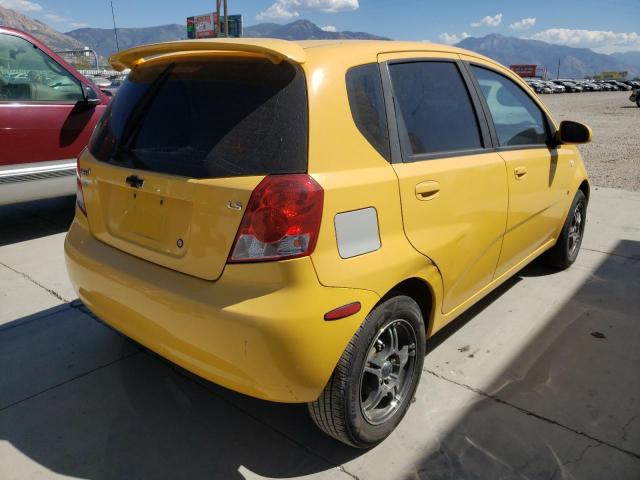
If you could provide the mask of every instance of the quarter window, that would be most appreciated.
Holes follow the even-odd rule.
[[[495,127],[500,146],[539,145],[547,144],[547,136],[545,116],[540,109],[530,97],[511,80],[499,74],[484,68],[472,66],[473,72],[480,86],[481,91],[487,102]]]
[[[439,62],[430,61],[390,64],[390,70],[403,150],[409,161],[420,160],[415,156],[480,149],[483,145],[476,115],[468,92],[462,77],[456,65],[451,62]]]
[[[0,101],[39,101],[76,102],[83,99],[82,89],[79,81],[65,69],[41,50],[26,40],[12,35],[0,34]]]
[[[349,103],[354,121],[359,130],[372,146],[386,159],[390,161],[389,137],[382,85],[378,64],[369,64],[352,68],[347,72],[346,80]]]

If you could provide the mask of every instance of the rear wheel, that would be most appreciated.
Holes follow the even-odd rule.
[[[360,448],[367,448],[380,442],[392,432],[405,414],[414,396],[421,373],[425,354],[425,329],[420,309],[414,300],[406,296],[400,295],[391,298],[377,306],[367,317],[347,346],[323,392],[317,400],[308,404],[310,414],[317,426],[329,435],[346,444]]]
[[[574,263],[578,255],[584,233],[586,221],[587,202],[584,193],[579,189],[575,196],[559,237],[555,246],[546,253],[544,257],[545,261],[552,266],[561,269],[566,269]]]

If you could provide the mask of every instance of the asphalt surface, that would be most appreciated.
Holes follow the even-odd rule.
[[[430,341],[419,391],[407,416],[388,440],[368,451],[358,451],[336,443],[315,428],[303,405],[272,404],[243,396],[197,378],[140,347],[93,318],[77,301],[67,279],[62,251],[63,239],[73,211],[74,199],[61,199],[0,208],[0,476],[1,480],[69,478],[98,479],[234,479],[251,478],[366,479],[640,479],[640,218],[640,193],[600,188],[592,192],[586,235],[579,258],[572,268],[561,273],[533,263]]]
[[[640,108],[628,100],[631,92],[587,92],[568,94],[549,94],[540,96],[558,120],[575,120],[589,125],[593,131],[593,139],[591,143],[579,146],[588,169],[592,182],[596,185],[640,192]]]

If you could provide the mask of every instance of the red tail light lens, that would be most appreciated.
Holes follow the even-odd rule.
[[[323,206],[323,189],[307,174],[293,174],[291,175],[277,175],[265,177],[252,193],[236,237],[229,262],[247,262],[279,260],[310,255],[314,250],[320,226]]]
[[[76,175],[77,181],[76,198],[76,202],[79,208],[86,216],[87,214],[81,180],[80,173],[79,158],[77,162]]]

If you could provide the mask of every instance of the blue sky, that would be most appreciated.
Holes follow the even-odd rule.
[[[231,13],[243,13],[246,26],[268,20],[282,24],[302,17],[328,29],[365,31],[397,39],[424,40],[453,44],[466,36],[482,36],[492,33],[535,38],[545,41],[579,47],[588,47],[601,52],[640,50],[640,0],[555,0],[503,1],[451,0],[242,0],[228,0]],[[59,30],[66,31],[83,26],[106,28],[111,26],[111,12],[108,0],[0,0],[0,5],[16,9],[41,20]],[[171,23],[183,23],[187,16],[206,12],[215,9],[215,0],[113,0],[118,24],[123,27],[150,26]]]

